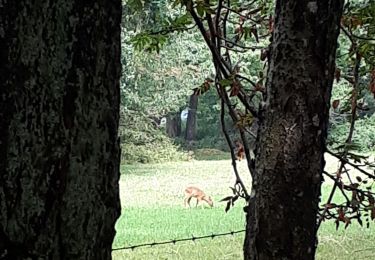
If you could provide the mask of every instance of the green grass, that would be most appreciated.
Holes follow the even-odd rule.
[[[145,165],[122,165],[122,174],[120,182],[120,187],[122,206],[122,214],[116,225],[117,234],[112,248],[114,248],[145,243],[149,243],[189,237],[245,229],[245,217],[243,210],[244,203],[240,200],[228,213],[224,213],[225,203],[217,202],[222,198],[231,194],[229,187],[234,183],[233,171],[229,160],[225,161],[199,161]],[[114,260],[128,259],[241,259],[244,233],[231,236],[220,237],[213,239],[205,239],[151,247],[144,247],[131,250],[121,250],[112,252]],[[319,245],[316,259],[338,259],[342,260],[363,259],[375,259],[375,229],[373,225],[368,229],[359,227],[358,223],[354,223],[345,231],[342,225],[337,232],[334,222],[330,221],[322,224],[319,234]],[[194,185],[200,187],[209,195],[213,197],[214,207],[183,208],[183,189],[189,185]],[[246,168],[246,164],[243,160],[239,165],[239,169],[247,186],[251,183]],[[327,198],[329,193],[331,184],[327,183],[323,188],[323,198]],[[328,161],[327,167],[334,169],[337,164],[333,161]]]
[[[215,149],[209,149],[206,148],[202,149],[198,149],[194,150],[194,159],[199,160],[228,160],[231,158],[230,153]]]

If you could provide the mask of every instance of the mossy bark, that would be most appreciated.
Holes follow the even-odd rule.
[[[0,259],[110,259],[112,242],[115,234],[114,224],[120,213],[119,190],[118,183],[119,175],[120,151],[117,133],[119,116],[120,42],[121,1],[91,1],[81,0],[34,1],[26,0],[12,1],[0,0],[0,182]]]
[[[267,85],[267,98],[261,114],[255,165],[256,171],[253,181],[253,190],[247,213],[247,229],[244,247],[244,258],[253,260],[284,259],[314,259],[317,241],[316,237],[318,205],[320,200],[321,174],[325,163],[323,155],[325,150],[331,91],[335,64],[335,55],[343,2],[339,0],[316,1],[306,0],[297,0],[283,1],[276,2],[275,24],[271,48]]]

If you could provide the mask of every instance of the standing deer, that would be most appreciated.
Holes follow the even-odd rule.
[[[196,204],[196,208],[198,204],[198,203],[202,201],[204,201],[208,203],[212,208],[213,206],[213,202],[210,196],[208,196],[200,189],[196,187],[190,186],[185,189],[185,195],[184,204],[186,208],[188,206],[185,204],[188,204],[190,208],[190,201],[193,197],[197,199]]]

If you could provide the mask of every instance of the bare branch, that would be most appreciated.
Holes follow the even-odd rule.
[[[218,37],[222,40],[225,41],[228,46],[228,43],[234,46],[245,49],[250,50],[261,50],[265,48],[264,46],[247,46],[241,45],[235,42],[222,37]]]
[[[357,102],[358,95],[355,93],[357,93],[358,89],[359,72],[359,68],[361,60],[361,57],[357,51],[356,60],[356,61],[354,69],[354,75],[353,92],[355,95],[352,96],[352,103],[356,104]],[[352,107],[352,111],[351,124],[348,136],[345,142],[346,144],[350,144],[352,141],[353,134],[356,116],[356,105]],[[336,189],[338,186],[337,182],[335,182],[328,199],[326,204],[330,204],[332,200],[335,193]],[[345,163],[342,159],[338,170],[338,175],[341,176],[343,170],[346,162]],[[322,220],[323,220],[328,209],[326,208],[323,212],[321,217],[319,220],[317,227],[318,228],[320,227]],[[344,159],[347,156],[348,152],[348,148],[345,148],[343,156]]]
[[[375,41],[375,38],[370,38],[362,36],[356,35],[346,30],[346,28],[344,26],[340,25],[340,27],[345,34],[346,34],[352,41],[353,39],[354,38],[361,40],[370,41]]]
[[[370,178],[375,179],[375,175],[372,174],[364,170],[357,165],[351,162],[345,158],[342,158],[344,157],[338,155],[327,149],[326,152],[330,154],[338,159],[342,162],[351,166],[362,173],[363,174]]]
[[[225,105],[223,97],[221,100],[221,116],[220,114],[222,130],[229,147],[230,147],[231,156],[232,160],[232,164],[236,178],[236,182],[240,184],[242,189],[244,193],[246,198],[244,199],[248,200],[249,196],[249,195],[245,186],[238,172],[236,164],[236,158],[233,146],[233,144],[226,129],[225,120],[224,115],[225,117]],[[223,94],[222,90],[221,92],[221,96]]]
[[[256,86],[256,83],[252,81],[248,78],[241,75],[236,75],[236,77],[237,77],[244,80],[248,82],[254,87]]]
[[[174,32],[181,32],[188,31],[193,29],[198,25],[194,24],[190,27],[171,27],[165,28],[159,31],[151,31],[147,33],[150,35],[167,35]]]

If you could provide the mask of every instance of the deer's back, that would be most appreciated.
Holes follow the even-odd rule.
[[[188,195],[195,197],[204,197],[205,195],[205,193],[200,189],[196,187],[190,186],[192,187],[188,187],[185,189],[185,193]]]

